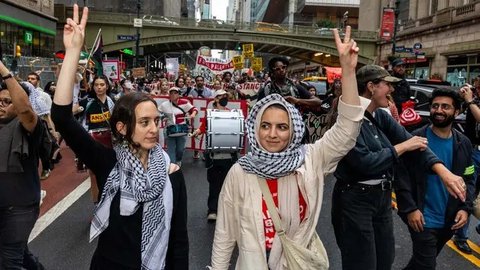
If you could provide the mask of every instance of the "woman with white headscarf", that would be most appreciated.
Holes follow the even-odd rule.
[[[324,176],[333,171],[339,161],[355,144],[363,115],[356,86],[355,69],[358,57],[358,48],[350,36],[350,27],[346,27],[345,40],[341,41],[337,30],[333,30],[342,70],[343,96],[339,99],[338,111],[339,115],[336,124],[315,144],[301,145],[305,127],[301,115],[296,108],[279,95],[273,93],[256,103],[247,119],[246,125],[248,138],[251,145],[251,151],[233,166],[226,177],[220,196],[212,255],[212,269],[228,269],[232,251],[238,244],[239,255],[235,269],[267,269],[278,270],[287,268],[283,246],[277,233],[260,187],[261,181],[266,181],[281,220],[282,227],[291,241],[306,248],[318,237],[315,231],[322,204]],[[321,241],[316,252],[323,258],[322,267],[328,267],[328,260]]]

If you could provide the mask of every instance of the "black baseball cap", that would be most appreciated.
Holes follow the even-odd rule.
[[[390,75],[383,67],[376,65],[365,65],[357,71],[356,76],[357,82],[360,83],[364,84],[370,81],[381,79],[388,82],[395,83],[400,81],[402,80],[398,78]]]
[[[398,58],[394,59],[391,63],[393,68],[394,67],[400,65],[405,65],[405,63],[401,58]]]

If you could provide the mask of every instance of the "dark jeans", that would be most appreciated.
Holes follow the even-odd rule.
[[[217,213],[219,194],[223,185],[226,176],[228,172],[234,163],[232,159],[212,159],[213,166],[207,169],[207,179],[209,183],[208,208],[208,213]]]
[[[372,270],[390,270],[393,263],[395,254],[391,202],[391,190],[387,190],[353,187],[345,187],[337,182],[334,189],[332,200],[332,222],[337,243],[340,249],[342,258],[342,269],[347,270],[353,269]]]
[[[38,261],[29,251],[27,246],[28,238],[39,215],[39,205],[33,205],[31,206],[24,206],[0,208],[0,247],[1,269],[22,269],[22,267],[29,270],[32,269],[42,269],[42,268]]]
[[[434,229],[424,228],[424,232],[415,232],[409,226],[409,231],[411,236],[413,249],[413,253],[408,265],[403,270],[432,270],[436,269],[436,258],[446,243],[453,235],[453,231],[448,228],[438,229]]]

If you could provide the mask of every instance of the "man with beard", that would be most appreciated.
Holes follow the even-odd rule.
[[[452,123],[460,111],[461,99],[457,92],[444,89],[438,89],[433,92],[430,101],[430,119],[432,124],[416,130],[411,134],[426,137],[429,143],[429,147],[452,173],[463,176],[465,183],[463,187],[467,191],[465,203],[451,196],[438,176],[418,165],[422,163],[414,151],[403,156],[401,165],[406,168],[399,168],[396,190],[399,215],[408,226],[412,241],[413,250],[411,259],[405,269],[435,269],[437,256],[445,244],[452,236],[455,231],[461,228],[466,224],[468,216],[471,212],[474,189],[474,167],[472,163],[472,146],[468,138],[452,127]]]
[[[188,95],[194,98],[212,98],[214,97],[213,92],[212,90],[206,87],[205,86],[204,76],[199,75],[195,77],[195,80],[196,86]]]
[[[13,77],[3,63],[0,60],[0,74],[4,82],[0,87],[0,152],[5,154],[0,155],[0,260],[0,269],[43,269],[35,257],[28,251],[27,244],[28,238],[39,215],[40,193],[40,185],[38,171],[38,150],[40,146],[44,127],[33,109],[26,92]]]
[[[392,75],[402,80],[394,85],[395,90],[392,94],[393,99],[396,106],[400,115],[402,111],[402,104],[410,99],[411,95],[410,86],[408,82],[405,78],[405,64],[403,60],[399,58],[392,61],[392,68],[393,72]]]

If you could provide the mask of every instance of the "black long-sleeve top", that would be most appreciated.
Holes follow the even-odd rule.
[[[96,254],[128,269],[140,269],[141,263],[141,246],[143,203],[132,216],[120,216],[120,193],[118,192],[113,199],[110,210],[109,225],[99,236]],[[115,150],[106,147],[92,139],[88,132],[72,117],[72,104],[63,106],[53,104],[51,112],[52,119],[56,127],[68,145],[96,176],[99,190],[101,195],[105,184],[110,173],[117,161]],[[170,175],[173,192],[173,211],[171,223],[170,239],[167,254],[167,262],[166,269],[188,269],[188,248],[186,196],[184,180],[182,172],[178,171]]]
[[[364,120],[355,147],[340,161],[334,174],[337,179],[346,183],[354,183],[374,179],[393,179],[393,167],[398,163],[398,156],[394,146],[413,137],[384,110],[378,109],[375,112],[375,123],[369,120]],[[434,163],[442,163],[431,150],[427,148],[427,150],[418,153],[421,157],[423,169],[429,171]]]

